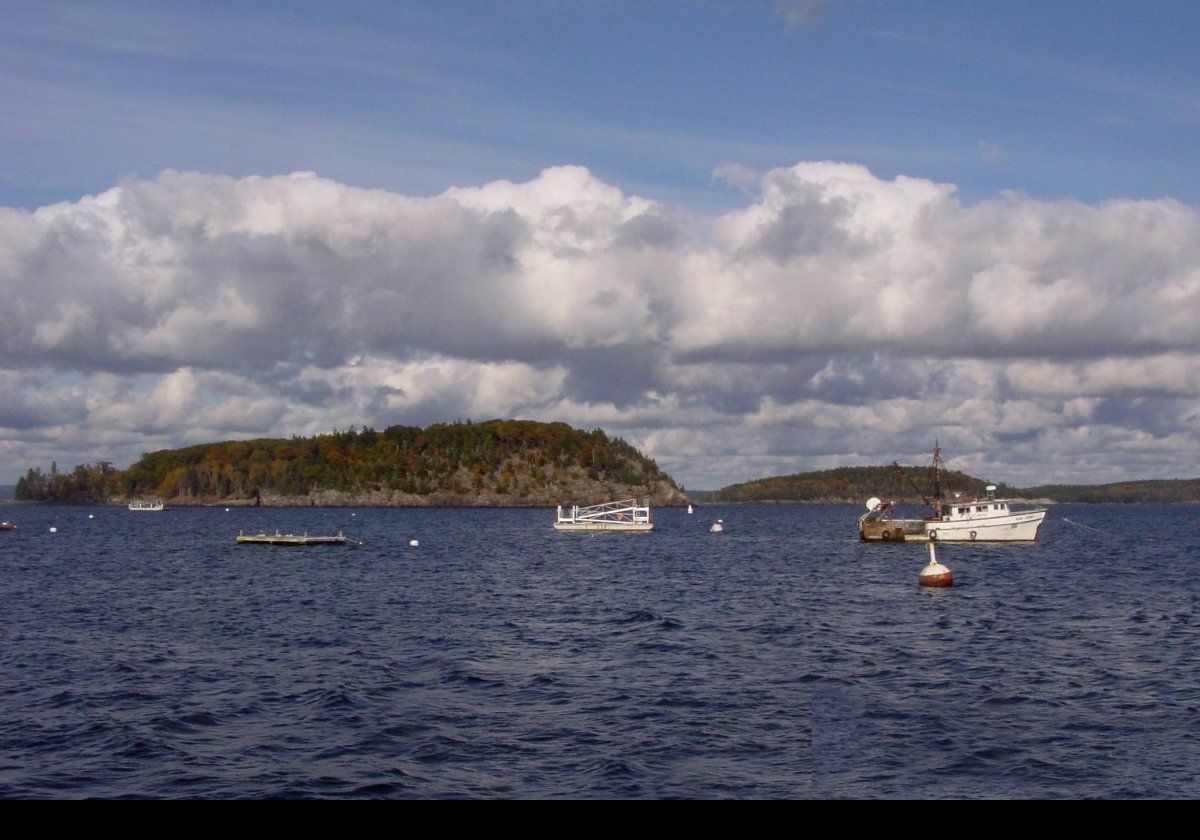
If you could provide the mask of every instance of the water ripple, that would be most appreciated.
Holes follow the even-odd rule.
[[[180,509],[140,516],[122,509],[7,506],[0,513],[23,527],[0,535],[0,797],[351,797],[1192,797],[1200,795],[1200,684],[1196,680],[1200,507],[1074,506],[1069,518],[1124,537],[1097,539],[1065,526],[1054,511],[1037,546],[945,546],[958,586],[931,593],[916,586],[920,547],[863,545],[852,538],[856,510],[837,506],[722,507],[701,518],[662,510],[653,535],[563,535],[549,529],[546,511]],[[233,533],[275,529],[345,532],[366,542],[353,550],[238,548]],[[704,523],[719,515],[731,528],[713,540]]]

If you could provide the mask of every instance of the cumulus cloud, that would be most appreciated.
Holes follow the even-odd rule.
[[[645,447],[692,486],[712,486],[774,472],[920,456],[935,436],[975,468],[1007,481],[1088,480],[1199,471],[1200,213],[1176,201],[1045,202],[1013,193],[967,207],[951,185],[906,176],[884,179],[853,163],[807,162],[757,175],[736,166],[720,177],[753,188],[741,207],[709,220],[622,191],[578,166],[554,167],[526,183],[496,182],[423,199],[349,186],[308,174],[241,178],[171,172],[34,212],[0,208],[0,287],[5,299],[0,347],[0,468],[12,476],[32,463],[106,458],[125,463],[146,449],[227,437],[318,432],[351,425],[517,416],[602,426]]]

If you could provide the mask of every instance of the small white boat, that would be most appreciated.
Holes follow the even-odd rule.
[[[690,503],[687,508],[687,514],[691,515],[692,514],[694,513],[693,507]]]
[[[132,511],[161,511],[165,509],[162,499],[155,499],[153,500],[134,500],[128,503],[128,509]]]
[[[723,519],[719,519],[709,527],[709,531],[715,533],[723,532],[724,530]]]
[[[583,507],[576,505],[566,508],[558,505],[555,529],[562,531],[610,531],[641,532],[650,531],[653,527],[649,504],[639,505],[635,499],[620,501]]]

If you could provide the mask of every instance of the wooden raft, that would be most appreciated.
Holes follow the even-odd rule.
[[[310,535],[306,532],[300,535],[279,533],[278,529],[274,534],[259,533],[247,535],[240,530],[236,538],[237,544],[258,544],[292,546],[361,544],[361,542],[349,539],[341,532],[334,536]]]

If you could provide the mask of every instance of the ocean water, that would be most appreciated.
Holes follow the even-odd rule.
[[[713,506],[657,511],[653,534],[560,534],[551,529],[552,510],[183,508],[135,514],[120,507],[7,506],[0,513],[22,527],[0,536],[0,797],[1200,797],[1200,506],[1054,506],[1036,545],[945,545],[938,552],[957,580],[950,590],[924,590],[916,584],[925,546],[862,544],[855,539],[858,509],[850,506]],[[346,534],[365,541],[362,546],[291,548],[234,545],[235,533],[275,529]],[[706,527],[720,516],[729,530],[714,536]]]

